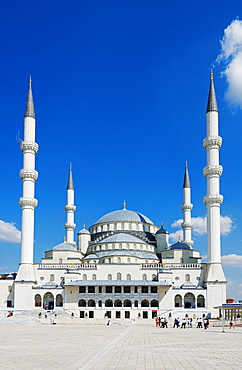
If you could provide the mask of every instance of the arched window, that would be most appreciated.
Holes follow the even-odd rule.
[[[117,224],[115,222],[114,226],[114,230],[117,230]]]
[[[143,245],[141,243],[140,248],[142,251],[143,249]]]
[[[180,295],[176,295],[174,299],[174,301],[175,307],[182,307],[182,297]]]
[[[145,260],[145,263],[148,263],[148,260]]]
[[[195,298],[193,294],[191,293],[187,293],[184,297],[184,308],[195,308]]]
[[[112,280],[112,275],[110,274],[108,274],[108,280]]]
[[[109,224],[107,224],[107,231],[109,231]]]
[[[186,282],[190,282],[190,275],[188,274],[185,275],[185,280]]]
[[[115,244],[113,242],[112,246],[112,249],[115,249]]]
[[[133,224],[129,223],[129,230],[132,230],[132,225]]]
[[[95,301],[91,299],[91,300],[88,301],[88,307],[95,307]]]
[[[113,301],[111,300],[106,300],[105,303],[105,307],[113,307]]]
[[[117,273],[117,280],[121,280],[122,276],[121,278],[121,273]]]
[[[63,298],[61,294],[58,294],[56,297],[56,307],[63,307]]]
[[[122,249],[122,244],[120,242],[119,246],[119,249]]]
[[[158,301],[156,300],[152,300],[151,303],[151,307],[158,307],[159,305]]]
[[[127,274],[127,280],[131,280],[131,275],[129,274]]]
[[[59,258],[59,264],[62,264],[63,261],[62,258]]]
[[[197,300],[197,307],[205,307],[205,299],[203,295],[198,295]]]
[[[142,300],[141,303],[141,307],[149,307],[149,303],[148,300]]]
[[[54,309],[54,297],[52,293],[48,292],[44,294],[43,301],[43,307],[44,309],[48,309],[49,310]]]
[[[145,274],[142,275],[142,280],[147,281],[147,275]]]
[[[124,301],[124,307],[131,307],[132,306],[131,301],[127,299],[127,300]]]
[[[157,280],[157,275],[156,274],[152,274],[152,280],[155,281]]]
[[[137,247],[135,243],[134,245],[134,249],[137,249]]]
[[[102,307],[102,301],[100,299],[98,302],[98,307]]]
[[[127,249],[130,249],[130,245],[128,243],[126,246]]]
[[[87,279],[87,275],[85,274],[83,274],[83,280],[86,281]]]
[[[122,301],[120,300],[115,300],[114,305],[116,307],[122,307]]]
[[[131,259],[129,258],[127,258],[127,263],[131,263]]]
[[[108,258],[108,263],[111,264],[111,258]]]
[[[105,247],[106,251],[108,249],[108,245],[106,243]]]
[[[35,297],[35,307],[41,307],[41,302],[42,300],[40,295],[38,294],[36,294]]]
[[[12,291],[12,287],[10,286],[8,286],[8,292],[11,293]]]
[[[86,307],[86,301],[82,299],[83,300],[79,300],[78,305],[80,307]]]
[[[96,275],[94,273],[92,276],[92,280],[96,280]]]
[[[51,282],[54,281],[54,274],[51,274],[50,276],[50,280]]]
[[[121,263],[121,258],[119,256],[117,259],[118,264],[119,263]]]
[[[124,223],[121,224],[121,229],[124,230]]]

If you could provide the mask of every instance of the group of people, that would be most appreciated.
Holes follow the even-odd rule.
[[[174,319],[173,328],[179,328],[183,329],[188,328],[192,328],[193,326],[193,319],[191,318],[187,318],[189,319],[184,318],[180,320],[178,316],[177,318]],[[198,318],[196,322],[196,327],[199,328],[203,328],[206,330],[209,326],[209,320],[206,318]],[[164,328],[168,328],[168,321],[166,317],[156,317],[156,327]]]
[[[168,322],[167,318],[163,317],[156,317],[156,327],[164,328],[168,328]]]

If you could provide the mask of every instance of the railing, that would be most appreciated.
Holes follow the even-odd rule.
[[[182,264],[177,263],[171,264],[164,263],[154,264],[147,264],[147,263],[141,265],[141,269],[175,269],[192,268],[199,268],[199,270],[202,266],[203,265],[198,263],[196,264],[190,264],[192,263]]]
[[[38,264],[38,268],[41,269],[79,269],[97,269],[97,265],[95,264],[87,264],[79,263],[81,264],[73,263],[69,264],[63,263],[57,263],[53,264]]]

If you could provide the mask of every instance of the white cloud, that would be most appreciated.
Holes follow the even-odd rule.
[[[228,102],[233,105],[242,108],[242,21],[238,19],[232,21],[230,25],[224,30],[224,35],[221,41],[221,52],[217,58],[217,62],[224,62],[225,68],[221,75],[226,77],[228,84],[228,89],[226,92],[225,97]]]
[[[0,241],[3,242],[16,243],[20,243],[21,237],[21,233],[16,227],[14,224],[15,223],[6,222],[2,220],[0,220]]]
[[[192,218],[193,226],[193,234],[197,236],[200,236],[206,234],[207,230],[207,218],[205,215],[204,217],[198,216],[199,217],[194,217]],[[231,231],[233,227],[233,220],[228,216],[220,216],[221,235],[226,235],[231,232]],[[170,238],[171,242],[177,242],[179,235],[182,241],[183,235],[183,234],[182,230],[179,230],[175,232],[170,234]],[[180,220],[175,220],[171,226],[174,228],[182,227],[181,226],[182,221],[183,223],[183,219],[178,219]]]
[[[232,254],[228,254],[230,255],[226,255],[222,256],[222,262],[223,266],[238,267],[242,268],[242,255]]]

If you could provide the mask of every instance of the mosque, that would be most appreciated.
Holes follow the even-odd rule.
[[[200,252],[193,247],[191,213],[193,206],[191,202],[191,189],[187,163],[185,168],[182,205],[183,219],[181,226],[183,230],[183,238],[174,244],[169,244],[169,233],[162,227],[157,227],[147,216],[127,208],[124,201],[123,209],[111,212],[101,217],[88,229],[84,228],[78,232],[76,242],[74,238],[74,215],[76,208],[74,201],[74,186],[72,170],[70,165],[66,194],[66,237],[64,242],[46,251],[41,263],[37,264],[33,262],[34,242],[34,213],[38,202],[35,198],[35,183],[39,175],[35,168],[35,157],[38,151],[38,145],[35,140],[36,121],[32,91],[32,83],[30,79],[24,121],[24,140],[20,142],[20,148],[23,154],[23,169],[19,170],[23,186],[23,192],[19,202],[22,211],[21,240],[21,258],[18,273],[0,278],[0,308],[16,310],[56,310],[69,312],[80,319],[91,320],[101,323],[106,319],[117,320],[126,320],[143,322],[154,318],[158,315],[173,317],[177,315],[199,317],[206,314],[216,318],[219,314],[217,307],[226,302],[226,281],[221,264],[220,227],[220,208],[223,198],[220,194],[220,177],[223,169],[219,164],[219,152],[222,142],[218,128],[218,112],[212,72],[206,113],[206,129],[207,137],[202,141],[206,152],[207,164],[203,171],[207,185],[207,194],[203,200],[207,210],[207,245],[208,263],[202,263]]]

